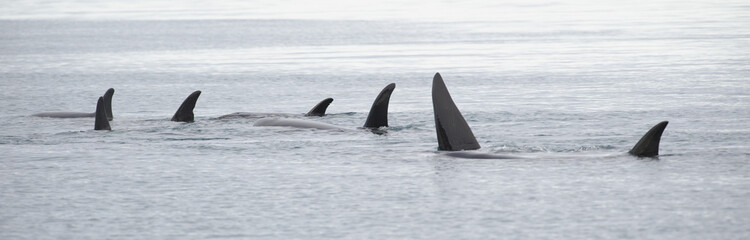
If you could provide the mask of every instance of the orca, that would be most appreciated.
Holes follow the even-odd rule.
[[[391,83],[384,88],[377,96],[375,100],[372,105],[367,118],[363,127],[373,129],[383,127],[388,127],[388,109],[390,97],[395,88],[395,83]]]
[[[235,119],[239,118],[246,119],[256,119],[272,117],[281,117],[288,118],[297,117],[301,114],[279,113],[271,113],[249,112],[236,112],[229,114],[220,116],[215,119]],[[327,98],[322,100],[305,114],[302,116],[315,117],[320,117],[324,116],[328,107],[332,102],[334,98]]]
[[[373,129],[377,129],[383,127],[388,127],[388,108],[390,97],[395,88],[395,83],[391,83],[381,90],[372,105],[366,121],[362,128]],[[263,118],[255,121],[254,126],[279,126],[303,128],[328,129],[346,129],[341,127],[333,125],[312,121],[301,119],[275,118]]]
[[[332,102],[334,98],[326,98],[317,104],[309,111],[304,115],[307,116],[316,116],[320,117],[324,116],[326,111],[328,107]]]
[[[194,115],[193,111],[201,93],[200,89],[190,94],[182,103],[171,119],[171,121],[180,122],[194,122]]]
[[[96,113],[74,112],[41,112],[43,113],[38,113],[31,115],[37,117],[60,118],[76,118],[95,117]],[[113,95],[115,91],[113,88],[109,88],[103,96],[104,105],[103,105],[107,119],[110,121],[113,120],[113,115],[111,105]]]
[[[628,153],[635,156],[642,157],[655,157],[659,155],[659,150],[660,140],[663,132],[668,124],[668,121],[662,121],[651,128],[636,144]]]
[[[456,106],[450,95],[440,74],[436,73],[433,79],[432,92],[433,107],[438,144],[438,151],[448,151],[445,155],[462,158],[483,159],[502,159],[519,158],[519,157],[504,155],[499,155],[468,151],[480,149],[480,146],[466,121]],[[636,144],[628,153],[634,156],[641,157],[657,157],[659,154],[659,145],[662,134],[669,121],[664,121],[657,124],[648,131]]]
[[[95,116],[95,121],[94,130],[111,130],[108,117],[106,113],[106,102],[103,97],[99,97],[96,108],[96,111],[94,112]]]
[[[452,99],[440,74],[436,73],[433,79],[432,90],[432,96],[434,115],[434,119],[439,146],[439,150],[449,151],[470,150],[475,150],[481,148],[472,131]]]

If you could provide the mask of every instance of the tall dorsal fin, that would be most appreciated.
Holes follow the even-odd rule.
[[[667,125],[669,121],[664,121],[657,124],[648,131],[635,145],[629,152],[630,154],[641,157],[654,157],[659,155],[659,147],[661,136]]]
[[[113,115],[112,108],[111,103],[112,105],[112,98],[115,91],[113,88],[109,88],[105,93],[103,96],[105,106],[105,110],[106,114],[108,120],[111,121],[113,120]]]
[[[392,93],[395,88],[395,83],[391,83],[384,88],[378,95],[373,103],[364,126],[366,128],[371,128],[388,127],[388,112],[389,100]]]
[[[479,149],[480,146],[466,121],[453,101],[440,74],[436,73],[433,79],[432,92],[432,97],[436,129],[439,146],[439,150],[449,151],[472,150]]]
[[[111,130],[108,119],[107,119],[105,107],[105,102],[103,97],[99,97],[96,108],[95,115],[95,123],[94,130]]]
[[[326,98],[320,102],[309,111],[305,116],[324,116],[328,106],[332,103],[333,99],[331,98]]]
[[[197,100],[201,93],[201,91],[195,91],[188,96],[183,102],[174,115],[170,121],[185,122],[194,122],[194,115],[193,110],[196,104]]]

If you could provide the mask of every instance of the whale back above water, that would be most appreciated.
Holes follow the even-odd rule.
[[[372,105],[366,121],[364,125],[365,128],[376,129],[382,127],[387,127],[388,125],[387,117],[389,100],[392,93],[395,88],[395,83],[391,83],[384,88],[378,95]],[[345,129],[337,126],[303,119],[294,119],[265,118],[257,120],[254,124],[254,126],[282,126],[302,128],[331,129]]]
[[[432,90],[432,96],[435,124],[439,149],[443,151],[475,150],[481,148],[475,137],[472,131],[459,110],[453,101],[443,80],[440,74],[436,73],[433,79]]]
[[[60,118],[78,118],[95,117],[97,113],[93,112],[66,112],[62,111],[60,112],[44,112],[31,115],[37,117]],[[109,88],[102,97],[104,101],[103,105],[105,112],[105,114],[109,121],[113,120],[113,116],[111,104],[113,95],[115,90],[113,88]]]
[[[303,115],[299,114],[287,113],[274,113],[252,112],[236,112],[234,113],[228,114],[217,117],[216,119],[234,119],[238,118],[247,119],[273,118],[291,118],[303,116]],[[326,98],[313,107],[308,113],[304,114],[304,116],[317,117],[324,116],[328,107],[332,102],[334,98]]]
[[[253,126],[278,126],[289,127],[306,128],[310,128],[326,130],[334,130],[345,129],[338,126],[320,122],[307,120],[303,119],[283,118],[263,118],[255,121]]]
[[[201,93],[200,89],[190,94],[183,102],[175,113],[171,119],[171,121],[180,122],[194,122],[194,115],[193,111]]]
[[[41,112],[43,113],[38,113],[31,115],[37,117],[60,118],[80,118],[91,117],[95,117],[95,113],[74,112]]]

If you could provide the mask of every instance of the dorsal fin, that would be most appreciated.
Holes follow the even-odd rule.
[[[395,83],[391,83],[384,88],[378,95],[373,103],[364,126],[366,128],[371,128],[388,127],[388,112],[389,100],[392,93],[395,88]]]
[[[105,107],[106,115],[108,120],[111,121],[113,120],[113,115],[111,103],[112,103],[112,98],[115,91],[113,88],[109,88],[105,93],[103,96]]]
[[[654,157],[659,155],[659,147],[661,136],[667,125],[669,121],[664,121],[657,124],[648,131],[636,144],[629,152],[630,154],[641,157]]]
[[[172,118],[171,121],[184,122],[194,122],[194,115],[193,110],[196,104],[197,100],[201,93],[201,91],[196,91],[192,93],[185,99]]]
[[[449,151],[472,150],[479,149],[480,146],[470,128],[451,97],[440,74],[436,73],[433,79],[432,92],[432,97],[436,129],[439,146],[439,150]]]
[[[305,116],[324,116],[328,106],[332,103],[333,99],[331,98],[326,98],[320,102],[309,111]]]
[[[94,130],[111,130],[108,119],[107,119],[105,107],[105,102],[103,97],[99,97],[96,108],[95,115],[95,123]]]

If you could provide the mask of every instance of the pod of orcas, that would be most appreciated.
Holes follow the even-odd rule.
[[[515,156],[492,154],[473,151],[481,148],[471,129],[453,100],[440,74],[436,73],[433,78],[432,87],[432,96],[434,119],[439,150],[449,156],[462,158],[483,159],[499,159],[520,158]],[[270,113],[238,112],[220,116],[214,119],[250,118],[255,119],[254,126],[278,126],[323,129],[347,129],[342,127],[325,123],[294,117],[309,116],[307,117],[324,116],[328,107],[332,102],[333,98],[326,98],[313,107],[307,114]],[[109,121],[113,120],[111,104],[114,89],[110,88],[98,99],[95,113],[59,112],[52,112],[38,113],[31,116],[58,118],[68,118],[95,117],[95,123],[94,130],[111,130]],[[376,133],[379,128],[388,127],[388,108],[391,95],[395,88],[395,83],[391,83],[381,90],[372,105],[367,118],[362,128],[369,129]],[[635,145],[628,153],[638,157],[658,157],[661,136],[669,121],[662,121],[651,128]],[[195,120],[193,110],[202,91],[194,91],[182,103],[171,119],[176,122],[191,122]]]
[[[332,98],[326,98],[320,102],[304,115],[283,113],[270,113],[236,112],[215,118],[219,119],[248,118],[257,119],[253,126],[282,126],[304,128],[329,129],[345,129],[345,128],[329,124],[304,119],[294,118],[303,116],[314,117],[324,116],[328,107],[333,100]],[[388,108],[390,97],[395,87],[395,83],[391,83],[384,88],[377,96],[371,107],[370,111],[363,127],[363,128],[376,129],[383,127],[388,127]],[[194,115],[193,110],[202,91],[195,91],[186,98],[172,117],[171,121],[184,122],[194,122]]]

